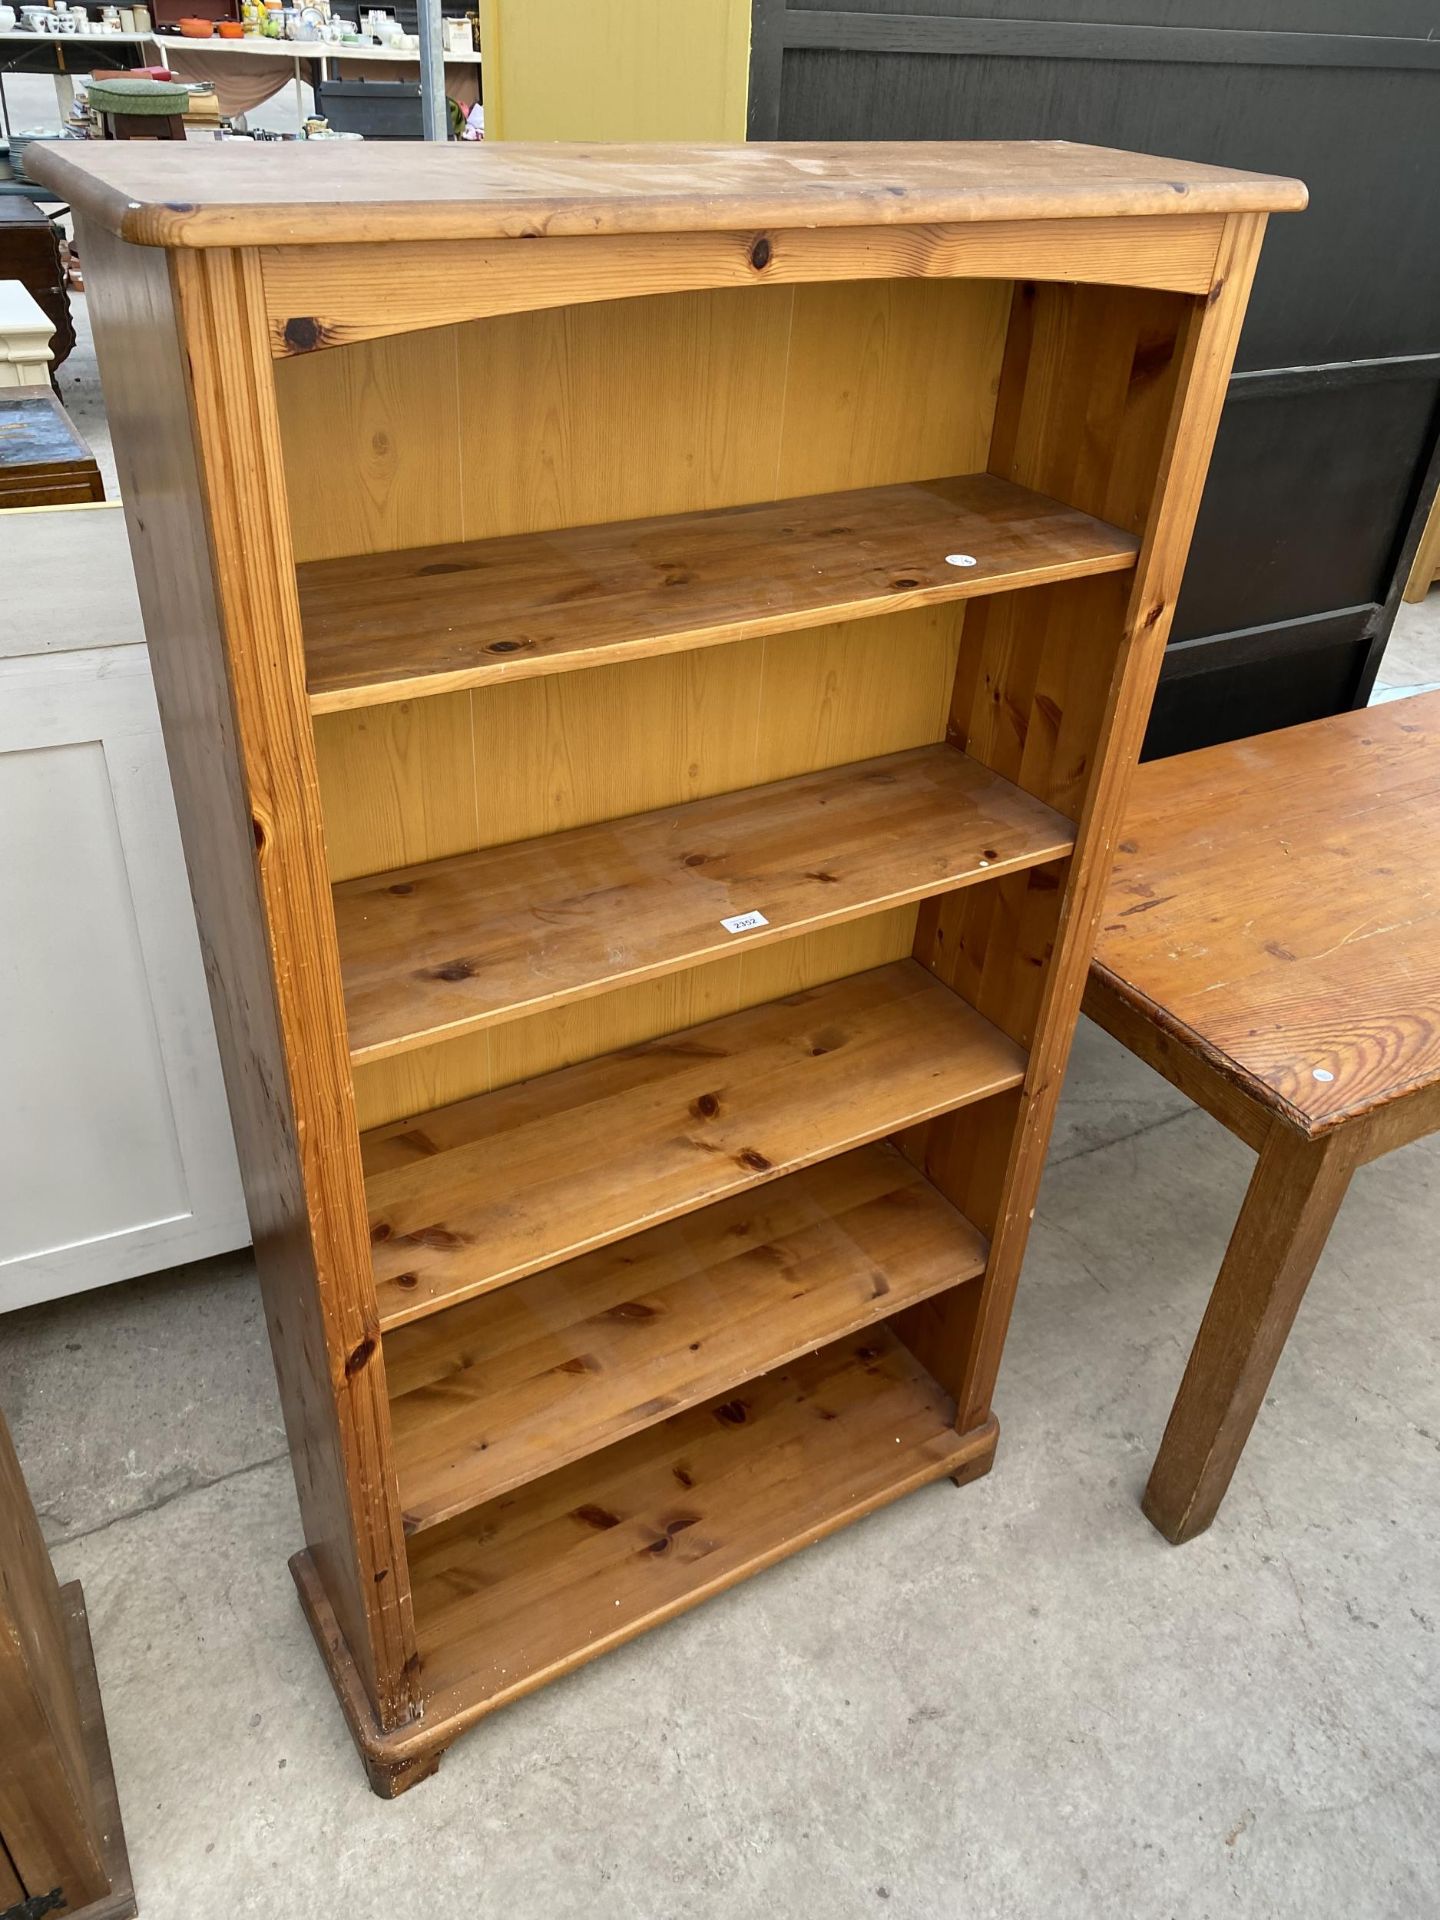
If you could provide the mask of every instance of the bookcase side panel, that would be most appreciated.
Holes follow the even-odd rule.
[[[1077,845],[1060,884],[1039,900],[1049,869],[1003,881],[992,897],[957,896],[920,916],[916,955],[980,1004],[988,1017],[1032,1049],[1025,1096],[1018,1104],[997,1196],[987,1205],[975,1192],[977,1165],[996,1161],[979,1112],[940,1121],[904,1143],[934,1181],[979,1219],[995,1214],[991,1261],[979,1302],[956,1302],[963,1326],[933,1312],[916,1348],[958,1396],[962,1430],[986,1418],[1119,823],[1161,660],[1263,226],[1253,215],[1229,221],[1208,297],[1053,285],[1017,289],[990,462],[991,469],[1141,534],[1142,550],[1135,577],[1087,581],[986,602],[967,625],[949,732],[958,745],[1078,821]]]
[[[394,1479],[328,891],[267,357],[256,350],[253,273],[243,257],[220,251],[200,260],[127,245],[88,225],[83,231],[97,341],[148,642],[307,1542],[381,1724],[398,1724],[413,1713],[413,1630]]]
[[[1031,1024],[1031,1060],[1000,1184],[993,1247],[961,1373],[952,1380],[963,1430],[987,1418],[1096,929],[1127,793],[1165,647],[1263,232],[1263,215],[1235,215],[1225,225],[1212,288],[1204,300],[1049,285],[1015,301],[990,468],[1140,532],[1140,560],[1122,606],[1111,582],[1076,582],[1055,596],[1075,600],[1075,618],[1055,623],[1022,594],[1011,612],[997,601],[985,609],[989,623],[973,625],[957,676],[951,735],[971,753],[1072,812],[1078,828],[1065,886],[1056,895],[1051,959],[1011,1015]],[[1089,687],[1085,766],[1053,752],[1054,716],[1038,696],[1028,706],[1008,698],[1008,677],[1037,688],[1058,648]],[[978,1148],[972,1129],[953,1124],[908,1145],[943,1190],[965,1181]],[[952,928],[951,952],[965,946]]]

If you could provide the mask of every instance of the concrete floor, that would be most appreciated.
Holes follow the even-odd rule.
[[[286,1914],[353,1920],[403,1913],[644,1920],[755,1916],[1135,1920],[1423,1920],[1440,1913],[1440,1501],[1440,1139],[1361,1170],[1225,1506],[1212,1532],[1181,1551],[1164,1546],[1136,1504],[1250,1168],[1246,1151],[1094,1028],[1081,1028],[997,1397],[1004,1432],[995,1473],[972,1488],[931,1487],[497,1716],[453,1748],[438,1777],[388,1807],[370,1797],[294,1599],[284,1562],[301,1538],[249,1257],[235,1256],[11,1316],[0,1324],[0,1394],[62,1577],[84,1580],[141,1908],[148,1920]],[[1381,678],[1385,693],[1440,682],[1440,593],[1402,615]],[[98,454],[109,447],[84,345],[61,382]]]

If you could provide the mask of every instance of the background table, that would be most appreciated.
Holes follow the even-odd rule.
[[[1430,694],[1146,765],[1137,774],[1084,1004],[1091,1017],[1259,1152],[1258,1162],[1148,1483],[1144,1511],[1177,1544],[1206,1529],[1222,1500],[1355,1167],[1440,1128],[1440,694]]]

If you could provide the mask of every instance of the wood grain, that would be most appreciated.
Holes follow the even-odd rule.
[[[1067,821],[951,748],[937,745],[690,804],[350,882],[334,891],[352,1061],[361,1064],[534,1011],[1054,859],[1073,843]],[[727,930],[725,920],[755,913],[767,924]]]
[[[1233,1077],[1216,1070],[1218,1063],[1203,1062],[1181,1034],[1165,1031],[1149,1002],[1132,1000],[1109,971],[1093,960],[1081,1006],[1084,1014],[1177,1087],[1186,1097],[1212,1114],[1257,1153],[1269,1133],[1273,1115],[1251,1098]]]
[[[887,143],[795,143],[728,146],[490,142],[480,149],[413,146],[400,158],[377,147],[345,152],[248,144],[171,154],[148,142],[37,145],[32,174],[96,224],[140,244],[176,247],[267,247],[378,241],[716,231],[764,227],[879,225],[1248,212],[1303,208],[1306,190],[1295,181],[1190,162],[1129,154],[1066,142],[905,142]]]
[[[986,1457],[994,1450],[994,1426],[963,1436],[953,1428],[953,1405],[891,1334],[878,1326],[683,1414],[411,1542],[428,1717],[458,1728],[910,1489]]]
[[[1434,829],[1440,798],[1440,694],[1427,694],[1154,763],[1140,770],[1130,800],[1095,954],[1113,993],[1261,1106],[1308,1136],[1319,1136],[1440,1081],[1440,841]]]
[[[298,573],[311,707],[322,712],[804,628],[1134,566],[1135,538],[987,474],[956,479],[825,494],[731,509],[306,564]]]
[[[1027,1079],[1000,1185],[989,1269],[972,1329],[967,1301],[958,1327],[937,1327],[917,1349],[931,1366],[949,1366],[963,1353],[960,1375],[947,1372],[965,1426],[982,1417],[991,1399],[1125,799],[1152,698],[1263,234],[1263,219],[1246,214],[1227,222],[1212,292],[1203,303],[1147,292],[1039,287],[1016,304],[997,414],[992,466],[1020,484],[1051,488],[1118,525],[1145,528],[1139,561],[1121,606],[1119,580],[1086,581],[1052,592],[1053,601],[1072,595],[1082,613],[1058,656],[1047,635],[1053,610],[1028,598],[983,603],[981,631],[967,634],[970,668],[956,675],[956,738],[976,757],[1007,771],[1018,760],[1017,783],[1052,798],[1070,781],[1080,801],[1075,851],[1056,903],[1046,962],[1013,970],[1017,997],[1007,1013],[990,1002],[990,1017],[1031,1037]],[[966,1191],[977,1142],[959,1118],[906,1145],[943,1193]],[[1059,667],[1072,690],[1069,719],[1048,683]],[[942,957],[934,947],[916,950],[934,965]]]
[[[1277,1120],[1266,1138],[1144,1493],[1143,1508],[1156,1527],[1175,1545],[1193,1538],[1210,1526],[1225,1494],[1353,1172],[1357,1142],[1344,1133],[1313,1142]]]
[[[673,1032],[909,956],[912,948],[916,908],[893,909],[592,997],[355,1069],[358,1107],[366,1133],[412,1115],[523,1081]]]
[[[412,1711],[411,1639],[402,1529],[382,1491],[392,1482],[383,1373],[367,1267],[362,1186],[318,802],[266,347],[257,360],[255,263],[231,254],[176,259],[126,247],[93,228],[84,239],[95,270],[90,299],[142,609],[307,1541],[382,1724]]]
[[[138,1909],[117,1791],[84,1596],[78,1580],[61,1586],[59,1596],[80,1716],[81,1735],[90,1776],[97,1820],[98,1842],[108,1882],[108,1892],[83,1910],[66,1909],[72,1920],[135,1920]]]
[[[1055,955],[1038,1002],[1026,1089],[1002,1186],[1005,1201],[995,1226],[986,1288],[960,1398],[962,1424],[990,1404],[1055,1112],[1121,821],[1167,639],[1261,244],[1264,216],[1243,215],[1227,222],[1211,295],[1186,307],[1173,341],[1155,340],[1160,317],[1138,311],[1120,338],[1121,357],[1133,356],[1124,385],[1135,401],[1117,411],[1107,459],[1082,465],[1088,505],[1102,498],[1126,525],[1127,494],[1146,529],[1088,759],[1092,769],[1055,935]],[[1071,342],[1069,353],[1050,347],[1034,360],[1034,339],[1019,343],[1027,368],[1033,363],[1041,397],[1058,383],[1088,353],[1096,321],[1087,301],[1074,324],[1062,324],[1059,339]],[[1036,405],[1027,370],[1024,392],[1007,418],[1001,454],[1013,466],[1012,448],[1036,448],[1036,481],[1055,459],[1068,466],[1074,454],[1042,433],[1026,436],[1025,413]],[[1145,309],[1159,296],[1142,295]]]
[[[983,1272],[987,1243],[892,1147],[876,1143],[706,1209],[387,1334],[387,1372],[406,1532],[418,1532],[613,1443],[665,1417]]]
[[[909,1125],[1020,1083],[1024,1054],[920,968],[900,962],[379,1130],[364,1137],[374,1265],[382,1324],[388,1328]]]
[[[549,239],[543,247],[517,240],[389,244],[381,276],[374,252],[362,246],[269,247],[261,250],[273,353],[284,358],[349,343],[552,306],[724,287],[752,287],[875,279],[990,277],[1154,286],[1201,293],[1211,285],[1222,221],[1219,216],[1157,217],[967,223],[896,227],[823,228]]]

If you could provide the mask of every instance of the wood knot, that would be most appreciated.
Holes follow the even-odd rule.
[[[712,1119],[717,1117],[720,1111],[720,1101],[716,1094],[707,1092],[698,1096],[692,1104],[690,1111],[695,1118]]]
[[[346,1358],[344,1369],[347,1378],[353,1378],[364,1368],[375,1352],[377,1343],[375,1337],[366,1335],[357,1345]]]
[[[762,271],[769,265],[772,258],[772,246],[768,237],[762,234],[752,244],[749,255],[750,263],[755,270]]]
[[[746,1148],[736,1156],[739,1164],[749,1170],[759,1172],[771,1170],[772,1163],[756,1149]]]
[[[401,896],[408,896],[414,893],[414,883],[394,883],[388,887],[387,891],[392,895]]]
[[[284,326],[283,335],[286,346],[293,352],[309,352],[320,345],[323,337],[323,330],[316,318],[305,316],[295,316],[287,319]]]
[[[505,654],[527,649],[532,646],[533,642],[527,639],[508,639],[490,643],[485,650],[490,653]]]
[[[608,1530],[620,1524],[619,1517],[608,1509],[594,1504],[587,1504],[573,1510],[573,1517],[583,1524],[598,1530]]]
[[[415,1230],[403,1236],[407,1244],[422,1246],[434,1250],[452,1250],[469,1244],[467,1237],[440,1224],[433,1224]]]
[[[740,1426],[745,1424],[748,1416],[745,1404],[739,1400],[733,1400],[715,1407],[715,1416],[723,1425]]]

